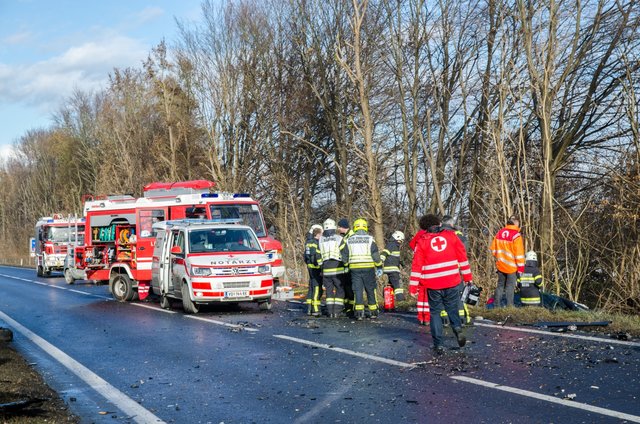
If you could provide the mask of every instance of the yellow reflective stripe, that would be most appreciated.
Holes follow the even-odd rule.
[[[362,262],[360,263],[355,263],[357,264],[350,263],[349,266],[350,269],[363,269],[374,268],[375,266],[376,265],[372,262],[370,262],[366,263]]]

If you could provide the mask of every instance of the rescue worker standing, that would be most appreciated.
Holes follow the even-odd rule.
[[[507,299],[506,304],[509,308],[514,306],[514,294],[517,277],[516,273],[520,273],[524,272],[524,248],[519,226],[519,221],[515,216],[511,216],[507,221],[507,225],[498,231],[491,244],[490,248],[496,260],[496,265],[498,277],[498,282],[494,297],[495,307],[501,307],[502,296],[506,292]]]
[[[417,309],[417,317],[419,324],[425,326],[429,324],[431,318],[429,305],[426,288],[425,290],[418,290],[416,307]],[[415,255],[418,241],[425,237],[427,235],[427,231],[430,221],[426,220],[427,215],[420,218],[419,223],[420,230],[417,232],[409,243],[409,244]],[[422,273],[414,273],[412,270],[410,277],[410,284],[409,288],[411,292],[412,286],[417,286]]]
[[[347,267],[342,275],[343,285],[345,293],[345,298],[344,302],[345,304],[344,313],[348,316],[352,315],[354,311],[355,299],[351,281],[351,276]],[[343,218],[338,221],[337,227],[337,231],[343,238],[340,248],[342,251],[344,244],[353,233],[347,219]]]
[[[330,318],[337,318],[344,307],[344,290],[342,282],[342,276],[345,272],[340,250],[340,246],[342,241],[342,237],[336,233],[336,225],[334,219],[326,219],[323,224],[323,233],[319,241],[319,246],[322,259],[322,278],[324,289],[325,287],[327,313]]]
[[[368,224],[365,219],[359,218],[354,221],[354,234],[347,239],[346,243],[343,244],[342,253],[343,262],[348,266],[354,292],[355,296],[355,317],[358,321],[364,319],[365,313],[364,294],[366,291],[368,308],[371,319],[376,319],[379,313],[377,304],[376,289],[377,284],[376,276],[381,275],[382,271],[380,268],[382,265],[378,248],[373,237],[368,234]]]
[[[444,230],[449,230],[454,232],[462,242],[464,246],[468,257],[468,240],[466,236],[459,228],[455,226],[455,219],[450,215],[445,215],[442,219],[441,228]],[[465,304],[460,297],[459,305],[458,309],[462,324],[467,324],[471,322],[471,318],[466,304]],[[462,279],[458,287],[461,295],[464,289],[464,283]],[[445,311],[443,312],[444,316],[447,316]]]
[[[517,284],[520,291],[520,298],[523,305],[528,306],[541,306],[541,293],[540,289],[543,284],[543,281],[541,273],[538,267],[537,256],[536,252],[530,251],[525,254],[525,264],[524,271],[517,280]]]
[[[323,293],[322,284],[322,270],[321,272],[322,258],[319,249],[318,242],[322,234],[322,227],[317,224],[313,224],[307,236],[305,247],[304,260],[307,266],[309,277],[309,287],[306,300],[307,308],[307,315],[320,315],[321,298]]]
[[[430,307],[433,312],[431,317],[430,326],[434,349],[438,354],[443,352],[443,324],[440,311],[445,310],[450,317],[451,325],[459,346],[463,347],[466,343],[466,338],[463,332],[458,314],[458,303],[460,295],[457,287],[460,283],[460,274],[466,283],[471,283],[472,276],[464,245],[452,231],[442,230],[439,219],[434,215],[429,214],[421,218],[421,223],[428,227],[425,236],[417,241],[415,254],[412,265],[412,274],[421,276],[412,282],[410,293],[413,297],[417,296],[419,291],[426,290]]]
[[[401,247],[405,239],[404,233],[400,231],[396,231],[391,236],[392,240],[387,243],[385,249],[382,250],[380,256],[383,263],[383,272],[387,275],[390,285],[393,287],[394,291],[395,300],[400,301],[405,300],[404,288],[402,287],[400,269],[400,253]]]

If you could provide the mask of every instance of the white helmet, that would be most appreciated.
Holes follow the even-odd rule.
[[[309,233],[313,233],[314,229],[318,228],[318,229],[322,230],[322,226],[318,224],[313,224],[310,229],[309,232]]]
[[[330,219],[326,219],[323,224],[323,229],[326,230],[334,230],[338,227],[336,227],[336,222],[332,219],[328,218]]]
[[[399,231],[395,231],[392,235],[392,238],[397,241],[403,241],[405,240],[405,236],[403,232]]]
[[[528,261],[537,261],[537,256],[536,252],[532,251],[530,251],[525,254],[525,260]]]

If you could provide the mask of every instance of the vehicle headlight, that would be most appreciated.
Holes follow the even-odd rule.
[[[208,276],[212,275],[212,270],[211,268],[201,267],[192,267],[191,270],[192,275],[197,276]]]
[[[263,265],[258,267],[258,272],[261,273],[270,273],[270,265]]]

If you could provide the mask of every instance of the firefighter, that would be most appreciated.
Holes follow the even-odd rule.
[[[345,269],[341,256],[340,247],[342,241],[342,237],[336,233],[336,222],[332,219],[326,219],[323,224],[323,233],[319,241],[319,246],[322,259],[322,278],[326,299],[327,313],[330,318],[337,318],[344,307],[344,290],[342,280]]]
[[[319,250],[318,242],[323,232],[322,225],[314,224],[307,235],[304,258],[309,274],[309,288],[306,301],[307,307],[307,315],[311,315],[320,316],[321,297],[323,293],[322,284],[322,274],[321,270],[322,260]]]
[[[459,228],[455,226],[455,219],[450,215],[445,215],[442,219],[441,229],[446,230],[453,231],[458,237],[462,242],[465,248],[465,251],[468,251],[468,240],[466,236]],[[468,324],[472,321],[466,303],[462,301],[462,297],[459,302],[459,315],[463,324]],[[461,281],[458,287],[461,295],[464,289],[464,283],[461,278]],[[445,322],[449,320],[446,311],[442,311],[442,315],[445,320]]]
[[[427,226],[426,235],[418,240],[412,266],[412,276],[420,276],[413,279],[410,286],[410,293],[413,297],[417,297],[419,291],[426,291],[430,307],[434,312],[431,317],[430,326],[434,350],[438,354],[443,352],[443,322],[440,314],[442,310],[446,310],[450,318],[452,329],[460,347],[466,345],[466,338],[463,332],[458,312],[459,291],[457,287],[460,281],[460,274],[466,283],[472,283],[472,276],[464,245],[452,231],[444,230],[440,227],[440,220],[434,215],[429,214],[421,218],[421,225]]]
[[[517,278],[517,286],[520,291],[520,298],[523,305],[528,306],[541,306],[541,286],[543,285],[543,281],[541,273],[538,267],[537,256],[536,252],[530,251],[525,254],[525,263],[524,272]]]
[[[490,247],[492,253],[496,260],[496,265],[498,277],[498,282],[495,293],[494,298],[495,307],[501,307],[503,294],[506,292],[507,299],[506,303],[508,307],[514,306],[514,294],[517,277],[516,273],[522,273],[524,270],[524,248],[519,226],[519,220],[514,216],[510,216],[507,221],[507,225],[498,231],[493,240]]]
[[[400,250],[405,238],[404,233],[400,231],[396,231],[391,236],[392,240],[387,243],[385,249],[382,250],[380,256],[383,263],[383,272],[387,275],[389,283],[394,289],[395,300],[400,301],[405,300],[404,288],[402,287],[400,269]]]
[[[344,303],[345,303],[344,313],[348,316],[352,316],[354,311],[355,299],[351,281],[351,276],[348,271],[350,271],[345,266],[345,272],[342,276],[345,295]],[[343,238],[341,246],[340,245],[341,251],[344,247],[344,244],[353,233],[350,227],[349,222],[346,218],[338,220],[337,231]]]
[[[354,232],[343,245],[342,252],[343,263],[348,266],[351,277],[352,285],[355,296],[355,311],[354,315],[357,320],[363,320],[365,316],[364,294],[366,291],[369,315],[371,319],[376,319],[379,314],[376,295],[376,288],[377,284],[376,277],[382,274],[382,264],[376,243],[373,237],[368,234],[368,223],[364,218],[355,219],[353,228]]]

